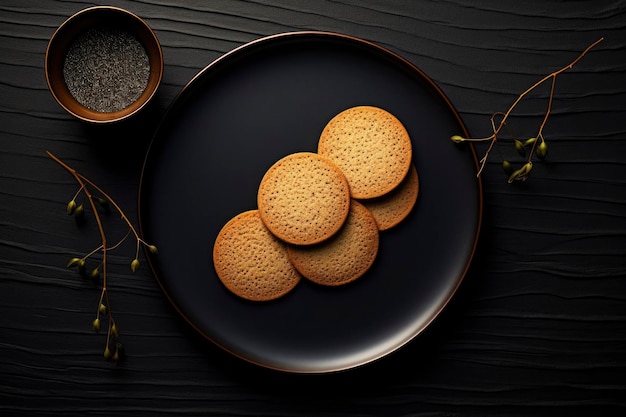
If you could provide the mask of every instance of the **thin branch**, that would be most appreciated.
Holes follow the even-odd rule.
[[[47,155],[72,175],[80,187],[78,191],[68,205],[68,214],[78,214],[79,207],[82,214],[82,204],[76,208],[75,200],[80,192],[84,192],[93,212],[101,238],[101,245],[80,259],[74,257],[67,266],[73,266],[82,263],[96,252],[102,250],[102,261],[92,272],[92,276],[97,277],[99,273],[99,268],[102,267],[102,287],[99,299],[96,317],[93,323],[94,330],[99,333],[100,327],[100,317],[101,313],[108,317],[108,328],[104,356],[107,360],[118,361],[123,353],[123,346],[117,341],[118,331],[113,317],[108,290],[107,257],[108,251],[118,248],[128,237],[132,232],[135,237],[137,245],[136,257],[130,265],[133,272],[139,267],[138,255],[140,244],[146,245],[152,253],[157,253],[156,247],[148,244],[140,238],[139,234],[123,211],[112,198],[97,185],[62,161],[50,152],[46,151]],[[128,226],[128,231],[119,241],[112,246],[108,248],[106,236],[100,214],[96,206],[92,192],[92,188],[101,194],[109,203],[113,205]],[[109,347],[112,339],[115,343],[115,353],[111,354]]]
[[[491,136],[480,138],[463,138],[468,141],[486,141],[496,139],[498,134],[502,128],[512,112],[522,99],[539,86],[551,78],[555,78],[562,73],[572,68],[577,63],[594,47],[604,40],[603,36],[590,45],[575,59],[572,62],[558,70],[542,78],[518,96],[517,98],[505,113],[499,125]],[[550,97],[552,101],[552,94],[554,90],[552,89]]]
[[[49,151],[46,151],[47,155],[69,172],[71,173],[82,186],[83,189],[85,189],[85,184],[89,185],[99,192],[103,197],[113,205],[120,215],[121,217],[127,224],[137,240],[143,242],[134,226],[133,225],[119,205],[102,189],[96,184],[83,175],[79,173],[75,170],[66,164]],[[95,206],[92,201],[92,206],[95,211]]]
[[[489,136],[481,138],[467,138],[457,135],[452,136],[451,140],[457,143],[466,141],[473,142],[477,142],[490,141],[488,148],[479,162],[479,168],[477,174],[479,178],[483,171],[489,156],[494,146],[498,140],[498,136],[503,128],[507,126],[507,121],[509,117],[518,104],[531,92],[546,81],[551,80],[550,92],[546,111],[535,138],[530,138],[522,147],[514,137],[516,147],[523,156],[525,153],[524,146],[532,143],[526,164],[521,168],[512,172],[509,176],[509,182],[517,180],[525,180],[532,168],[532,158],[534,154],[543,159],[547,153],[547,146],[543,137],[543,130],[551,113],[557,76],[570,69],[584,57],[593,47],[602,42],[604,38],[600,38],[590,45],[575,59],[567,65],[556,71],[544,77],[520,94],[511,105],[506,112],[497,112],[492,115],[490,119],[493,133]],[[503,116],[496,127],[495,116]],[[509,166],[508,161],[504,161]],[[510,169],[505,166],[505,170]],[[536,153],[537,146],[539,147]]]

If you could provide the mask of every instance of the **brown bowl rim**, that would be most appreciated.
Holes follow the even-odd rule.
[[[94,6],[80,10],[68,18],[55,30],[48,43],[45,56],[44,70],[48,87],[56,102],[69,113],[79,119],[91,123],[107,123],[116,122],[130,117],[145,107],[155,94],[161,82],[163,74],[163,55],[160,43],[155,33],[144,20],[134,13],[122,8],[113,6]],[[89,109],[78,102],[69,91],[63,75],[63,62],[68,49],[74,39],[94,23],[104,22],[107,16],[117,16],[106,25],[123,28],[135,35],[144,47],[149,58],[150,68],[150,75],[147,87],[136,101],[123,109],[113,112],[100,112]]]

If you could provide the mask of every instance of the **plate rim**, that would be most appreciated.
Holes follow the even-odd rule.
[[[151,152],[161,129],[181,98],[201,77],[232,57],[261,45],[286,38],[301,38],[314,37],[336,39],[371,48],[401,64],[428,84],[428,85],[445,104],[456,120],[464,135],[469,138],[467,127],[452,102],[439,86],[422,70],[403,56],[375,42],[359,37],[342,33],[329,31],[304,30],[284,32],[261,37],[242,44],[224,53],[209,63],[190,79],[173,98],[160,120],[150,140],[142,165],[137,194],[137,214],[140,236],[144,238],[144,222],[142,222],[142,196],[146,174]],[[419,336],[438,318],[457,292],[468,272],[475,256],[482,227],[484,200],[482,178],[477,175],[476,180],[478,199],[476,225],[471,250],[465,262],[464,269],[457,279],[454,287],[446,299],[418,331],[391,347],[357,363],[335,366],[323,369],[295,368],[275,366],[246,356],[228,348],[214,339],[189,318],[183,311],[179,302],[173,299],[159,275],[153,259],[154,255],[144,247],[144,253],[152,275],[170,304],[181,318],[202,337],[225,352],[246,362],[271,370],[297,374],[326,374],[355,369],[377,361],[401,349]],[[479,161],[473,144],[467,144],[477,172],[479,167]]]

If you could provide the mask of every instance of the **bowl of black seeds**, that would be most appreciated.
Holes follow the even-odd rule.
[[[55,31],[48,44],[45,61],[45,72],[48,86],[55,100],[69,113],[82,120],[94,123],[108,123],[120,121],[135,114],[145,107],[156,92],[163,74],[163,57],[159,41],[150,27],[138,16],[124,9],[108,6],[97,6],[82,10],[70,17]]]

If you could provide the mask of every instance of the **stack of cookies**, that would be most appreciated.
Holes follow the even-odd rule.
[[[258,209],[241,213],[226,223],[216,238],[213,251],[213,261],[218,277],[229,290],[243,298],[255,301],[272,300],[287,294],[304,278],[321,285],[336,286],[351,282],[362,276],[373,264],[379,249],[379,233],[397,225],[409,214],[415,204],[419,188],[417,171],[412,162],[412,149],[410,137],[401,122],[389,112],[373,106],[360,106],[348,109],[336,115],[324,128],[319,139],[317,153],[303,152],[288,155],[271,166],[262,179],[257,194]]]

